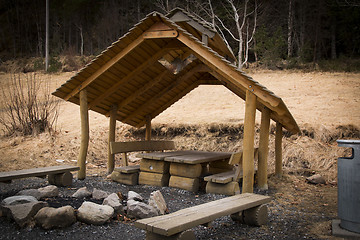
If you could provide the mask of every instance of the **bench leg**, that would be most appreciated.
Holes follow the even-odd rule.
[[[138,185],[139,172],[133,173],[123,173],[115,171],[113,171],[111,175],[111,178],[113,181],[128,185]]]
[[[232,220],[250,225],[259,226],[266,224],[268,220],[268,210],[266,205],[261,205],[256,207],[245,210],[231,215]]]
[[[52,174],[48,175],[48,180],[50,184],[58,186],[70,186],[72,185],[72,181],[73,177],[71,173],[69,172],[63,172],[65,173],[56,174]]]
[[[225,184],[219,183],[207,182],[206,187],[206,193],[211,193],[228,195],[230,196],[240,194],[239,182],[230,182]]]
[[[187,230],[171,236],[165,236],[157,234],[147,231],[146,236],[146,240],[194,240],[196,239],[195,236],[194,232],[191,230]]]

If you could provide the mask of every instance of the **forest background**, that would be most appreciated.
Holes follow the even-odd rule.
[[[272,69],[299,68],[314,70],[337,71],[360,71],[360,0],[224,0],[220,1],[210,0],[60,0],[53,1],[49,0],[49,33],[50,71],[68,70],[73,71],[82,66],[127,32],[130,28],[152,11],[158,11],[165,14],[175,7],[183,8],[197,17],[206,21],[223,35],[239,61],[239,68],[253,66],[259,66]],[[19,70],[24,72],[40,70],[44,69],[45,44],[46,0],[0,0],[0,64],[2,72],[8,70],[8,63],[15,59],[25,61]],[[74,60],[73,56],[80,56],[80,62]]]

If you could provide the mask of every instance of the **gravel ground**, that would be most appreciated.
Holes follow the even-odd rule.
[[[281,201],[276,196],[278,190],[269,188],[271,190],[259,194],[274,196],[272,202],[268,204],[269,210],[269,223],[261,227],[253,227],[233,222],[229,216],[222,217],[214,221],[210,227],[199,226],[193,229],[197,239],[319,239],[320,237],[309,230],[311,224],[326,225],[325,229],[334,216],[333,211],[321,213],[309,211],[297,204],[291,204]],[[126,222],[114,220],[101,226],[88,225],[78,222],[70,227],[62,229],[50,230],[44,230],[37,226],[19,229],[15,223],[1,216],[0,221],[0,239],[78,239],[144,239],[146,235],[144,231],[135,227],[133,222]],[[85,186],[89,189],[97,188],[110,192],[120,192],[126,195],[129,190],[137,192],[147,199],[152,191],[160,190],[164,197],[168,205],[169,211],[173,212],[188,207],[215,200],[226,197],[223,195],[201,193],[194,193],[179,189],[164,187],[142,186],[128,186],[109,181],[101,177],[89,177],[84,181],[75,180],[72,188],[60,188],[60,196],[67,197],[74,193],[78,188]],[[31,178],[12,181],[11,184],[0,183],[0,201],[5,198],[15,194],[22,189],[37,188],[48,185],[47,181],[43,179]]]

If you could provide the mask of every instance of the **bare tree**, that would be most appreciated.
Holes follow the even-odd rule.
[[[245,0],[244,3],[241,14],[238,14],[241,12],[241,8],[235,5],[234,0],[225,0],[230,4],[231,9],[228,14],[232,14],[230,18],[234,21],[236,26],[235,31],[237,33],[233,33],[230,28],[224,24],[224,21],[214,14],[215,18],[219,24],[216,26],[220,33],[223,37],[225,39],[222,31],[226,31],[231,37],[231,38],[237,42],[238,52],[237,56],[238,58],[238,69],[242,69],[244,65],[248,63],[249,50],[251,45],[253,41],[256,30],[257,23],[258,5],[256,0],[254,1],[254,5],[252,11],[250,11],[249,0]],[[252,16],[252,22],[249,20]],[[212,2],[209,0],[210,4]]]

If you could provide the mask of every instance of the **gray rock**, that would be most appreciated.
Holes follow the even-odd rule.
[[[158,210],[158,211],[160,215],[164,215],[167,211],[167,205],[163,197],[163,196],[159,190],[155,191],[150,194],[149,202],[149,205],[153,207]]]
[[[324,178],[319,174],[314,174],[316,175],[311,176],[306,179],[309,183],[316,184],[325,184],[326,182]]]
[[[6,198],[1,202],[1,205],[16,205],[21,204],[34,202],[38,202],[38,201],[35,197],[31,196],[21,195],[17,195],[19,196],[14,196]]]
[[[128,200],[133,200],[137,201],[142,202],[144,201],[143,197],[139,194],[133,191],[129,191],[128,194]]]
[[[131,218],[141,219],[146,218],[157,216],[159,215],[158,212],[158,210],[153,207],[142,202],[140,202],[132,200],[130,204],[130,206],[128,202],[127,209],[127,216]]]
[[[45,229],[49,229],[66,227],[71,225],[76,222],[76,216],[73,207],[69,206],[64,206],[59,208],[45,207],[39,210],[35,216],[35,220],[38,225]]]
[[[81,199],[91,197],[92,195],[93,194],[89,191],[88,191],[87,187],[83,187],[79,189],[72,195],[72,197]]]
[[[104,199],[110,195],[110,193],[103,191],[99,189],[94,188],[93,190],[92,197],[93,198],[99,200],[100,200]]]
[[[79,221],[90,224],[98,225],[102,225],[112,217],[114,213],[114,209],[112,207],[105,205],[101,205],[91,202],[86,201],[79,207],[77,217]]]
[[[27,189],[19,191],[16,195],[21,196],[32,196],[36,198],[38,200],[42,199],[41,198],[41,194],[39,190],[37,189]]]
[[[108,196],[108,197],[104,199],[103,204],[103,205],[107,205],[112,207],[114,210],[116,215],[117,214],[123,214],[124,212],[124,208],[122,204],[120,199],[116,193],[113,193]]]
[[[41,188],[39,188],[38,191],[40,192],[41,196],[41,198],[55,197],[59,196],[59,190],[57,186],[53,185],[51,185]]]
[[[44,207],[47,207],[48,205],[46,202],[38,201],[34,202],[31,202],[22,204],[12,205],[6,205],[2,207],[2,208],[4,212],[7,217],[12,219],[21,227],[23,227],[30,223],[32,219],[38,211]]]

